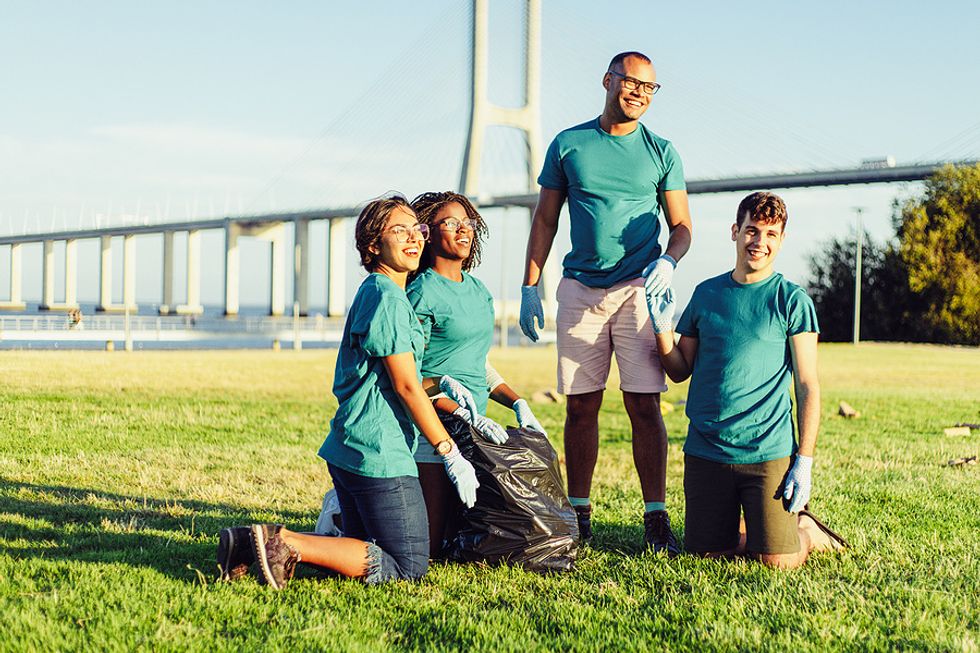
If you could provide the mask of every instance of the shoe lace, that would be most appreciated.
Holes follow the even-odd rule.
[[[287,580],[292,578],[297,564],[301,561],[301,556],[297,550],[287,545],[289,554],[283,564],[284,576]]]
[[[649,534],[659,539],[673,540],[674,538],[670,525],[669,516],[663,512],[657,511],[645,515],[645,526]]]

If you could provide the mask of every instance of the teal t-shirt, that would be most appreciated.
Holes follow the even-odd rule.
[[[684,452],[693,456],[727,464],[751,464],[773,460],[791,455],[796,447],[791,395],[792,365],[789,338],[800,333],[820,331],[814,306],[804,289],[776,273],[764,280],[750,284],[739,284],[727,273],[699,283],[675,330],[682,335],[699,338],[686,407],[690,422]]]
[[[492,343],[494,323],[493,298],[482,282],[463,271],[461,282],[452,281],[429,268],[414,279],[406,290],[408,298],[421,324],[426,343],[421,368],[423,377],[439,377],[447,374],[461,382],[473,395],[481,414],[485,414],[489,395],[486,379],[486,358]]]
[[[384,274],[372,273],[360,286],[348,314],[336,364],[333,391],[339,403],[328,435],[317,453],[326,461],[352,473],[375,478],[388,478],[400,476],[418,476],[413,456],[418,431],[393,389],[382,358],[393,354],[413,352],[418,370],[424,346],[422,329],[402,288]]]
[[[571,250],[563,260],[564,276],[575,279],[589,287],[608,288],[620,282],[638,277],[646,265],[661,255],[659,214],[662,192],[686,189],[681,159],[670,142],[661,138],[639,123],[637,129],[625,136],[613,136],[604,131],[596,119],[560,132],[550,144],[538,182],[543,187],[564,191],[567,197],[570,218]]]

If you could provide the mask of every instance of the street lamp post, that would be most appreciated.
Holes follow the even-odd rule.
[[[854,207],[857,219],[857,229],[855,269],[854,309],[853,322],[853,344],[856,345],[860,342],[860,320],[861,298],[862,272],[863,238],[863,226],[862,215],[864,211],[864,207]]]

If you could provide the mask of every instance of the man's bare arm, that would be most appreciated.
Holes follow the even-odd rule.
[[[537,285],[557,232],[560,212],[566,197],[565,191],[541,187],[539,197],[534,211],[526,254],[526,265],[523,286]]]
[[[687,190],[670,190],[663,193],[663,204],[667,223],[670,233],[665,254],[670,255],[675,261],[679,261],[688,251],[691,245],[693,233],[693,227],[689,207]]]
[[[662,366],[668,377],[675,383],[681,383],[691,376],[697,352],[699,339],[688,336],[681,336],[678,342],[674,344],[674,332],[656,333],[658,352]]]
[[[796,393],[798,430],[799,430],[799,455],[813,457],[820,421],[820,387],[817,372],[817,343],[818,337],[816,333],[802,333],[790,337],[790,344]]]

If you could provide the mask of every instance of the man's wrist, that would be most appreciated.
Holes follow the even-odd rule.
[[[672,265],[675,269],[677,266],[677,260],[673,257],[670,255],[665,253],[660,257],[664,259],[665,259],[672,264]]]

